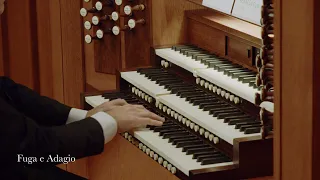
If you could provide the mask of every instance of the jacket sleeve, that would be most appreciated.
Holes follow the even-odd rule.
[[[39,160],[40,157],[48,158],[50,156],[54,157],[58,155],[60,157],[73,157],[77,159],[80,158],[98,154],[102,152],[105,144],[102,127],[96,119],[90,117],[83,120],[68,124],[63,126],[49,127],[42,127],[37,125],[34,121],[19,113],[12,107],[3,105],[0,97],[0,105],[2,106],[0,110],[0,158],[1,162],[7,162],[18,161],[18,156],[19,154],[25,157],[35,157]]]
[[[66,124],[71,107],[67,106],[47,97],[41,96],[34,91],[20,84],[16,83],[10,79],[6,77],[0,77],[0,98],[4,99],[6,102],[15,108],[21,113],[22,113],[36,121],[39,125],[46,126],[57,126]]]

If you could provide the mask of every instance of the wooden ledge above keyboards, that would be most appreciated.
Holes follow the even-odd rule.
[[[225,32],[232,35],[236,36],[254,43],[255,46],[261,46],[261,40],[262,42],[261,33],[261,27],[257,25],[247,22],[231,16],[214,10],[209,9],[206,9],[202,10],[194,10],[186,11],[186,13],[187,17],[200,22],[207,25]]]

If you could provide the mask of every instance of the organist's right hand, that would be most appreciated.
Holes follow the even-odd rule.
[[[123,106],[119,106],[107,112],[110,115],[117,121],[118,126],[118,130],[119,132],[123,132],[131,130],[136,128],[145,127],[148,125],[155,126],[162,126],[162,125],[165,120],[165,119],[149,111],[142,106],[140,105],[134,105],[128,104]]]

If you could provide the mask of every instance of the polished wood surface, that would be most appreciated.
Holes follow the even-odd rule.
[[[122,27],[128,26],[129,19],[133,19],[137,21],[141,19],[145,19],[145,24],[136,24],[135,28],[131,30],[126,30],[122,32],[122,37],[121,41],[122,47],[121,51],[122,51],[121,63],[119,69],[123,69],[150,65],[150,58],[151,36],[151,23],[152,25],[151,18],[151,2],[153,1],[147,0],[137,0],[130,3],[123,3],[120,9],[121,9],[120,14],[124,14],[124,9],[125,5],[131,5],[132,7],[136,5],[144,5],[145,9],[142,11],[134,11],[132,16],[125,16],[122,21],[123,21]]]
[[[188,42],[187,27],[187,22],[184,13],[185,10],[205,9],[203,7],[185,0],[160,0],[162,1],[156,0],[152,0],[152,23],[153,47],[164,46],[169,46],[179,44],[184,44]]]
[[[319,30],[319,3],[314,0],[307,0],[303,1],[293,0],[282,0],[276,4],[277,11],[275,28],[276,46],[277,55],[275,61],[276,81],[275,86],[276,94],[275,107],[276,117],[275,115],[276,142],[275,151],[279,153],[275,157],[275,178],[284,180],[301,179],[305,180],[318,179],[320,174],[319,169],[319,146],[319,108],[319,80],[319,54],[319,35],[317,30]],[[298,8],[300,13],[295,13]]]
[[[215,28],[234,36],[241,38],[249,42],[254,46],[261,46],[261,27],[244,21],[228,15],[219,12],[214,10],[208,9],[204,10],[199,10],[189,11],[187,12],[187,16],[192,19],[196,20],[203,23]]]
[[[179,179],[168,171],[168,170],[161,166],[155,161],[125,139],[118,134],[111,142],[105,145],[104,151],[102,154],[89,158],[89,168],[90,180],[103,180],[107,179],[118,180],[134,179],[147,180],[153,179],[170,180],[177,180]]]

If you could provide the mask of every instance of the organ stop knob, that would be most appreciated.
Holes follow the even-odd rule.
[[[88,13],[96,13],[97,11],[98,10],[94,7],[88,10],[84,8],[81,8],[80,11],[80,15],[83,17],[87,16]]]
[[[137,21],[133,19],[131,19],[128,21],[128,25],[130,28],[131,29],[135,28],[137,24],[145,24],[145,20],[143,19],[137,20]]]
[[[85,41],[88,45],[89,44],[91,43],[93,39],[97,39],[97,37],[93,37],[90,35],[86,35],[85,37]]]
[[[121,4],[122,6],[122,0],[115,0],[116,5],[120,6]]]
[[[134,11],[143,11],[145,8],[146,7],[142,4],[138,5],[137,5],[133,7],[132,7],[129,5],[128,5],[124,7],[124,13],[129,16],[132,15],[133,10]]]
[[[90,30],[92,27],[91,23],[89,21],[85,21],[84,25],[85,29]]]
[[[113,34],[117,36],[118,35],[120,34],[120,28],[118,26],[114,26],[112,29]]]
[[[113,5],[112,1],[108,0],[107,2],[103,3],[99,1],[96,2],[95,7],[98,11],[101,11],[103,8],[104,7]]]

